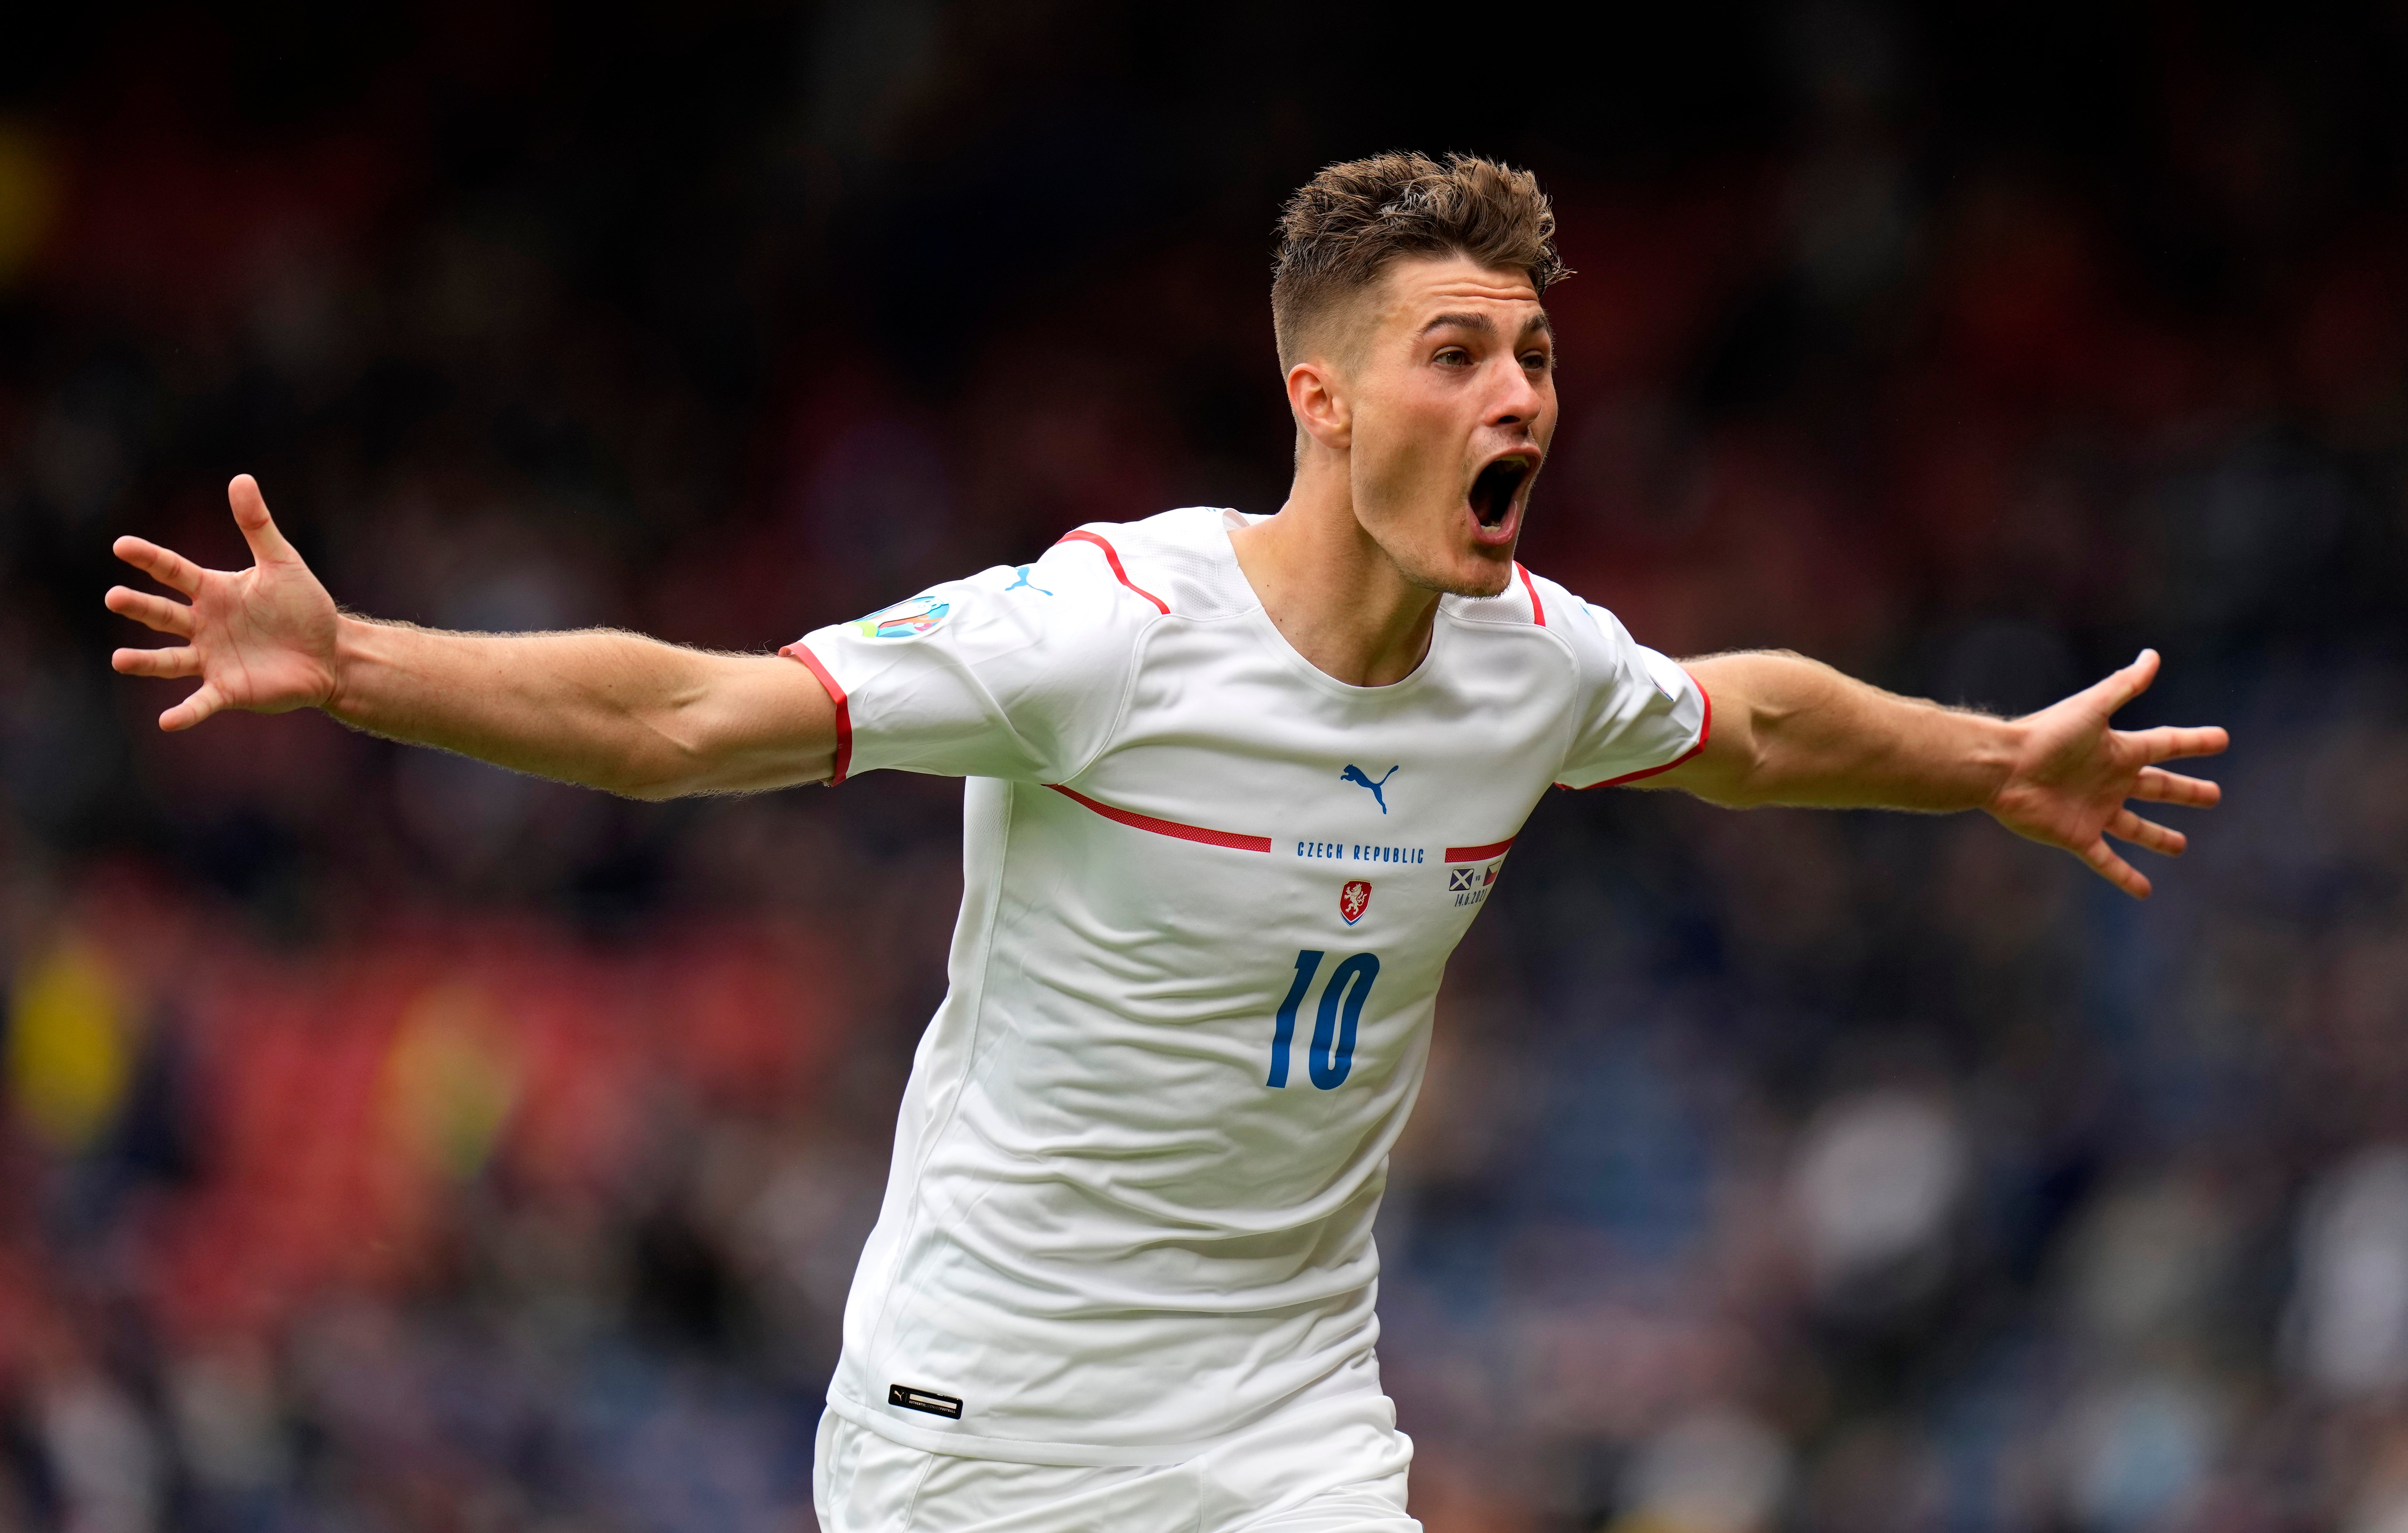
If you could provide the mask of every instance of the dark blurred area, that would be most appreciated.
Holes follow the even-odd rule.
[[[1451,970],[1430,1078],[1383,1222],[1385,1376],[1417,1447],[1413,1509],[1434,1533],[2408,1530],[2408,7],[1670,6],[1547,17],[907,0],[824,6],[52,7],[12,12],[0,59],[0,1531],[808,1529],[810,1435],[913,1041],[937,997],[958,884],[957,784],[892,777],[750,799],[640,807],[383,745],[313,715],[150,726],[179,688],[112,677],[109,538],[130,531],[237,566],[222,483],[246,469],[342,602],[378,614],[482,630],[607,623],[755,650],[1106,521],[1200,502],[1275,509],[1290,448],[1267,315],[1268,231],[1280,198],[1325,162],[1396,146],[1474,149],[1536,168],[1562,213],[1562,426],[1524,555],[1670,652],[1792,646],[1899,689],[2015,712],[2158,645],[2168,673],[2130,720],[2231,724],[2226,798],[2144,907],[1984,821],[1716,810],[1636,793],[1555,796]]]

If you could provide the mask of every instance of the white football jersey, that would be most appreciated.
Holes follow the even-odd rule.
[[[1426,659],[1396,684],[1356,688],[1319,672],[1282,638],[1240,570],[1228,536],[1240,513],[1194,508],[1073,532],[1031,566],[995,568],[788,646],[838,700],[837,779],[882,767],[967,777],[963,903],[949,961],[949,993],[917,1049],[882,1208],[852,1288],[830,1408],[889,1439],[936,1452],[1072,1466],[1173,1462],[1304,1397],[1377,1389],[1374,1224],[1388,1154],[1418,1091],[1443,965],[1495,884],[1516,832],[1549,784],[1596,786],[1663,770],[1703,746],[1709,701],[1680,666],[1635,643],[1613,616],[1523,570],[1498,597],[1441,599]]]

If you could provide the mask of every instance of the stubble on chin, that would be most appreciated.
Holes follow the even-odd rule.
[[[1504,593],[1512,583],[1512,562],[1509,551],[1498,564],[1483,559],[1476,580],[1460,580],[1442,589],[1446,595],[1481,598],[1497,596]]]
[[[1425,551],[1413,551],[1398,558],[1400,551],[1390,549],[1390,556],[1412,585],[1439,595],[1472,598],[1494,597],[1503,593],[1512,583],[1513,565],[1511,549],[1479,553],[1469,559],[1429,556]]]

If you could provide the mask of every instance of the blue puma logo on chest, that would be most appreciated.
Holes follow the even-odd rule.
[[[1378,803],[1383,816],[1387,811],[1383,790],[1385,782],[1401,767],[1394,765],[1376,782],[1360,767],[1350,763],[1340,774],[1343,781],[1364,788],[1370,792]]]

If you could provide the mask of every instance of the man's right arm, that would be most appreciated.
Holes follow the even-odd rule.
[[[201,680],[200,688],[160,717],[163,729],[189,728],[223,708],[273,712],[315,706],[359,728],[396,739],[445,749],[522,771],[643,798],[763,790],[828,778],[836,746],[836,709],[821,683],[799,663],[775,656],[712,654],[612,630],[517,636],[447,633],[344,615],[277,530],[253,480],[246,474],[229,485],[229,504],[257,562],[246,572],[211,571],[139,538],[120,538],[117,554],[189,599],[183,603],[118,586],[107,595],[109,609],[184,641],[169,648],[118,650],[112,663],[123,674]]]
[[[715,654],[615,630],[494,636],[440,632],[344,617],[338,628],[335,691],[322,708],[340,720],[380,736],[445,749],[521,771],[640,798],[765,790],[827,779],[835,748],[835,709],[821,683],[801,664],[779,656]]]

